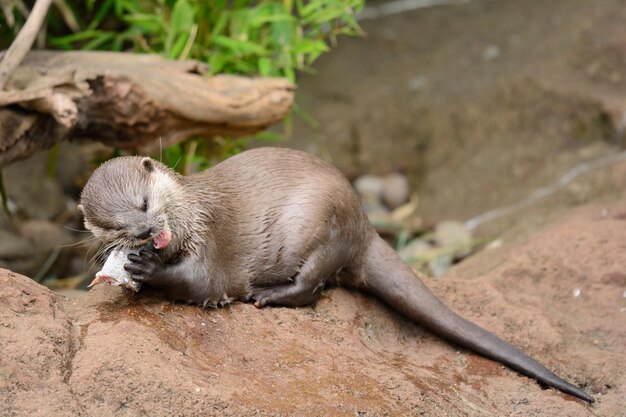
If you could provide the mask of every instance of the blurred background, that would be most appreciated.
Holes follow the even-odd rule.
[[[309,2],[152,0],[54,1],[32,49],[99,50],[158,54],[172,60],[196,59],[208,65],[209,73],[285,77],[296,85],[295,103],[286,119],[257,134],[234,138],[223,134],[209,139],[195,137],[151,154],[188,175],[245,149],[260,146],[281,146],[307,150],[334,164],[348,176],[363,199],[363,206],[381,234],[416,268],[438,277],[455,263],[484,250],[498,250],[502,245],[521,241],[572,207],[592,202],[612,202],[624,197],[626,186],[624,135],[626,116],[626,0],[570,0],[538,1],[488,0],[314,1]],[[83,290],[99,267],[90,262],[98,247],[84,230],[76,205],[82,188],[95,166],[110,157],[134,152],[84,140],[58,143],[49,149],[1,166],[5,210],[0,214],[0,266],[22,273],[56,290]],[[0,50],[10,47],[35,2],[4,0],[0,16]]]

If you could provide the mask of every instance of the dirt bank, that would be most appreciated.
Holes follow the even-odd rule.
[[[591,406],[550,389],[543,389],[530,379],[453,346],[397,316],[372,298],[338,289],[327,291],[315,308],[269,308],[261,310],[240,303],[218,310],[169,303],[149,296],[126,296],[117,288],[101,286],[82,296],[65,299],[26,278],[4,270],[0,272],[0,342],[4,350],[0,358],[0,415],[170,416],[175,415],[323,415],[524,416],[623,416],[626,381],[622,366],[626,348],[626,286],[624,238],[626,231],[626,202],[612,205],[593,205],[575,210],[522,245],[484,252],[457,266],[443,278],[426,281],[450,306],[535,356],[565,378],[585,388],[598,401]]]

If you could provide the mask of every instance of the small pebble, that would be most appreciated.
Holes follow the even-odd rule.
[[[482,54],[482,56],[483,60],[487,61],[491,61],[499,57],[501,52],[499,47],[496,45],[488,45],[484,50]]]
[[[405,176],[399,173],[392,173],[387,175],[383,178],[384,182],[383,183],[382,200],[389,208],[394,209],[408,202],[410,197],[410,188],[408,180]]]
[[[429,261],[429,268],[433,277],[440,277],[452,266],[453,262],[453,255],[449,254],[445,254],[435,257]]]
[[[379,201],[372,201],[372,196],[368,197],[362,198],[362,206],[365,212],[369,214],[370,213],[384,213],[385,215],[389,215],[389,210]]]
[[[573,290],[573,296],[576,298],[580,296],[581,294],[581,289],[577,288]]]
[[[410,262],[414,258],[432,249],[432,245],[428,242],[424,240],[420,239],[414,239],[407,245],[398,252],[401,258],[406,262]]]
[[[435,242],[441,247],[454,249],[456,257],[463,257],[470,254],[472,247],[472,237],[470,231],[463,223],[455,221],[444,221],[437,224],[435,230]]]
[[[356,179],[354,183],[354,187],[362,199],[369,201],[380,201],[382,196],[384,187],[384,183],[383,179],[377,176],[371,175],[363,175]]]
[[[416,76],[409,81],[409,88],[411,91],[415,91],[420,90],[424,87],[426,83],[426,79],[422,76]]]
[[[502,247],[503,243],[504,243],[502,239],[495,239],[485,246],[485,249],[488,250],[493,250]]]

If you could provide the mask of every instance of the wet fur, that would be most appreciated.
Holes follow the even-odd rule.
[[[361,208],[360,200],[345,177],[335,168],[308,154],[284,149],[266,148],[244,152],[198,174],[184,178],[156,161],[139,157],[127,157],[110,160],[96,170],[84,189],[81,198],[86,227],[109,246],[139,247],[146,242],[136,237],[148,228],[154,238],[167,224],[172,234],[171,245],[152,254],[145,251],[126,266],[136,279],[161,288],[170,296],[180,300],[212,306],[226,303],[232,300],[254,301],[257,306],[271,305],[302,306],[314,303],[325,285],[342,285],[370,292],[415,321],[425,325],[444,337],[529,375],[544,383],[589,401],[594,400],[582,391],[562,380],[534,360],[480,327],[458,316],[439,301],[376,233]],[[148,201],[147,211],[141,210],[144,199]]]

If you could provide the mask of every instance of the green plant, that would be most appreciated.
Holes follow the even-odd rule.
[[[51,9],[48,20],[47,41],[49,45],[61,49],[103,50],[159,53],[171,59],[195,59],[208,63],[210,74],[223,73],[286,77],[295,83],[296,70],[310,71],[312,63],[335,43],[338,35],[354,35],[362,33],[354,16],[364,6],[364,0],[97,0],[84,0],[84,2],[62,2],[63,8]],[[164,150],[163,161],[181,172],[188,173],[192,167],[201,168],[244,149],[247,138],[216,141],[220,146],[206,142],[188,141]],[[23,20],[25,10],[14,10],[15,16],[7,12],[8,5],[0,16],[0,41],[6,42],[7,32],[16,33]],[[268,132],[262,132],[253,137],[258,140],[277,140],[282,136]],[[311,118],[301,109],[295,107],[295,113],[310,123]],[[291,128],[289,116],[284,123],[286,133]],[[58,10],[69,10],[72,19]],[[76,26],[80,29],[70,33],[67,28]],[[3,16],[7,22],[12,21],[8,29],[2,20]],[[69,21],[78,21],[70,26]]]
[[[82,31],[73,34],[50,37],[50,43],[59,48],[92,50],[99,49],[120,51],[125,50],[159,53],[173,59],[195,58],[209,64],[211,73],[226,73],[255,74],[267,76],[284,76],[295,82],[295,70],[309,70],[312,63],[335,42],[337,36],[341,34],[352,35],[362,33],[353,15],[363,7],[364,0],[262,0],[258,1],[242,0],[105,0],[96,5],[95,0],[86,0],[86,9],[89,22]]]

